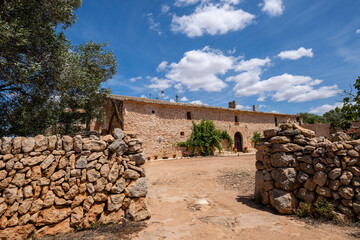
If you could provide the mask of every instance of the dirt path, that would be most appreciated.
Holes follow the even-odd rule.
[[[271,239],[353,239],[360,230],[353,227],[342,227],[332,224],[326,224],[322,223],[310,224],[293,217],[278,215],[268,209],[256,204],[251,200],[254,186],[254,156],[243,156],[241,157],[229,157],[185,159],[166,161],[148,162],[145,166],[147,173],[149,188],[149,206],[152,212],[152,218],[147,221],[147,227],[138,233],[135,239]]]

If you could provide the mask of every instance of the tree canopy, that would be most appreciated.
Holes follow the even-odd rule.
[[[81,127],[80,123],[89,124],[90,120],[101,116],[100,111],[101,107],[105,102],[109,90],[101,88],[101,84],[113,76],[116,72],[117,63],[114,54],[106,49],[106,44],[90,42],[75,47],[67,40],[63,31],[74,23],[76,19],[74,12],[81,4],[81,0],[15,0],[7,1],[0,1],[0,113],[2,117],[0,121],[0,136],[9,135],[33,135],[46,132],[59,133],[69,133],[75,131],[79,131]]]

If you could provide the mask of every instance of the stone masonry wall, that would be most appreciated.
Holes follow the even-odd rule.
[[[39,135],[33,138],[15,137],[16,138],[5,137],[0,140],[0,239],[19,239],[31,236],[38,238],[49,235],[67,232],[75,228],[87,228],[96,223],[117,223],[124,217],[137,221],[151,217],[146,204],[147,187],[144,170],[141,166],[145,161],[145,157],[142,151],[142,140],[137,139],[135,134],[131,133],[126,134],[121,129],[115,129],[112,135],[83,137],[78,135],[74,137],[66,136],[47,136]]]
[[[160,158],[165,157],[171,157],[175,154],[178,157],[182,155],[181,148],[177,146],[178,142],[187,140],[190,136],[192,132],[192,121],[199,123],[204,119],[212,120],[217,128],[228,132],[233,139],[236,132],[238,132],[242,135],[243,147],[247,146],[250,151],[254,150],[251,138],[255,131],[261,132],[264,130],[275,126],[274,117],[276,116],[279,124],[288,120],[297,121],[294,116],[263,114],[256,112],[247,112],[245,111],[239,112],[228,110],[211,109],[179,106],[172,106],[149,103],[142,103],[130,101],[124,101],[124,130],[129,131],[135,131],[140,133],[144,139],[143,145],[146,156],[152,158],[156,155]],[[191,112],[192,120],[186,120],[187,112]],[[236,115],[238,118],[238,123],[233,122]],[[160,143],[158,140],[159,136],[162,140]]]
[[[280,126],[280,129],[271,129],[264,131],[265,137],[257,147],[258,151],[256,155],[256,161],[255,198],[262,201],[265,206],[269,204],[273,207],[280,213],[288,214],[305,203],[313,203],[317,201],[326,201],[334,205],[338,216],[340,215],[348,219],[360,218],[360,140],[351,140],[349,136],[343,133],[339,133],[327,139],[323,137],[319,137],[315,138],[315,132],[301,127],[295,124],[288,123]]]

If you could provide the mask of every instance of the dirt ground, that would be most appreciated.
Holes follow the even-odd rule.
[[[152,213],[152,218],[147,221],[147,227],[140,231],[134,239],[261,239],[354,239],[360,232],[360,228],[341,226],[334,224],[300,220],[296,217],[278,215],[270,209],[257,204],[252,199],[254,188],[255,156],[241,156],[239,157],[217,157],[171,160],[167,161],[148,162],[145,166],[149,187],[149,207]]]
[[[82,231],[55,237],[55,239],[137,239],[142,240],[165,239],[247,239],[274,239],[278,240],[299,239],[354,239],[360,235],[360,228],[352,226],[342,226],[331,223],[323,223],[316,220],[302,220],[294,216],[280,216],[270,209],[257,204],[252,199],[254,190],[255,156],[222,157],[196,158],[147,162],[145,165],[149,188],[148,201],[152,215],[151,219],[144,222],[137,223],[125,221],[120,225],[101,226],[91,230]]]

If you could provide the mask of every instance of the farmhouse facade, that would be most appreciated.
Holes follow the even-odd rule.
[[[235,145],[240,152],[246,147],[250,151],[254,151],[253,145],[251,139],[255,131],[259,132],[276,126],[289,120],[300,122],[300,116],[287,114],[258,112],[255,105],[253,111],[248,111],[237,109],[235,101],[229,103],[229,108],[209,106],[195,104],[172,102],[127,96],[111,95],[106,106],[106,121],[103,125],[97,124],[96,129],[104,129],[109,132],[116,128],[121,128],[126,131],[136,132],[143,140],[143,145],[144,151],[147,157],[152,159],[157,158],[167,158],[178,157],[182,155],[182,149],[176,145],[178,142],[187,140],[190,136],[192,132],[192,121],[198,123],[203,119],[212,120],[217,128],[221,130],[226,130],[233,138]],[[222,144],[227,148],[227,144]]]

